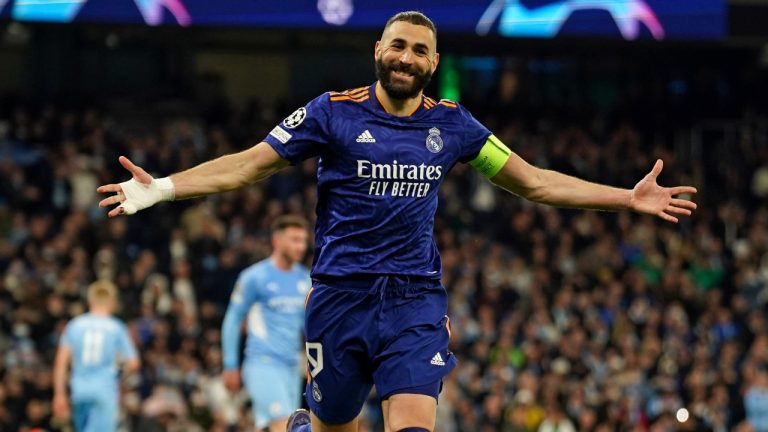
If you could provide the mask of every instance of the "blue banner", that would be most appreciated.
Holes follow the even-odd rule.
[[[419,10],[431,17],[441,31],[513,37],[548,38],[559,36],[584,36],[619,37],[629,40],[648,38],[659,40],[672,39],[719,39],[726,35],[726,0],[428,0],[389,0],[380,2],[353,0],[0,0],[0,18],[24,21],[53,22],[98,22],[143,23],[149,25],[271,27],[380,29],[390,16],[401,10]]]

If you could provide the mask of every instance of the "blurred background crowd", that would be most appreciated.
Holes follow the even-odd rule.
[[[768,150],[757,120],[742,127],[735,138],[739,151],[730,151],[729,163],[685,160],[685,153],[653,139],[656,132],[637,128],[631,118],[598,113],[587,122],[557,120],[568,116],[515,116],[510,107],[473,104],[469,107],[511,147],[530,162],[597,181],[628,187],[645,175],[657,156],[666,162],[661,184],[697,184],[699,210],[677,226],[637,215],[560,210],[531,204],[495,188],[466,166],[456,166],[442,188],[435,235],[442,253],[453,330],[452,347],[462,361],[447,379],[439,405],[439,431],[517,431],[714,430],[768,430],[768,204]],[[235,278],[241,269],[269,254],[268,225],[275,216],[289,212],[313,219],[315,162],[311,160],[249,188],[216,197],[161,205],[128,218],[108,219],[97,204],[96,186],[126,178],[116,159],[122,153],[152,173],[167,174],[256,143],[277,120],[268,110],[233,111],[223,124],[198,117],[170,117],[155,120],[156,127],[130,128],[106,111],[91,107],[26,106],[7,99],[0,117],[0,270],[0,430],[49,429],[52,355],[65,321],[84,311],[84,288],[96,278],[112,279],[118,284],[122,306],[117,316],[126,321],[142,356],[141,374],[123,379],[124,430],[250,430],[247,396],[228,394],[221,381],[220,325]],[[382,419],[374,402],[365,410],[364,430],[379,430]],[[515,109],[530,105],[522,98]]]
[[[613,44],[599,60],[589,48],[536,57],[529,46],[514,60],[497,51],[495,67],[488,69],[488,58],[467,57],[461,102],[505,143],[531,163],[591,180],[629,188],[649,172],[656,158],[665,160],[660,185],[695,184],[699,209],[676,225],[637,215],[565,210],[531,204],[495,188],[466,165],[456,165],[442,186],[435,237],[441,251],[452,326],[451,346],[460,364],[445,381],[438,408],[438,432],[627,431],[768,431],[768,158],[767,61],[756,51],[706,51],[697,45],[657,52],[645,45],[634,46],[634,61]],[[68,430],[68,425],[51,422],[52,357],[65,322],[85,310],[85,288],[97,278],[114,279],[122,302],[117,316],[126,322],[143,360],[139,374],[122,377],[121,431],[253,431],[247,395],[228,393],[221,380],[220,326],[238,271],[270,254],[268,226],[274,217],[290,212],[314,220],[316,161],[309,160],[246,189],[213,197],[159,205],[130,217],[108,219],[98,204],[96,186],[128,179],[116,159],[123,154],[152,174],[166,175],[258,143],[284,116],[322,91],[359,87],[373,81],[370,58],[370,37],[346,67],[339,62],[352,48],[310,55],[315,42],[302,42],[297,52],[304,66],[295,72],[306,85],[283,97],[234,101],[222,89],[221,75],[207,75],[169,95],[129,79],[114,58],[133,59],[109,36],[89,65],[111,64],[104,76],[69,74],[70,84],[41,80],[28,91],[0,94],[0,431]],[[374,394],[363,412],[361,431],[383,431],[381,414]],[[73,35],[42,29],[47,44],[72,51]],[[170,77],[188,76],[167,51],[162,59]],[[132,94],[101,92],[124,78]],[[29,54],[33,65],[58,56],[39,50]],[[242,81],[264,87],[263,76],[255,73]],[[66,60],[51,64],[53,73],[70,70]],[[426,93],[439,97],[434,84]]]

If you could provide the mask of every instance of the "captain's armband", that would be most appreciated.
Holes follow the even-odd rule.
[[[511,150],[507,147],[494,135],[490,135],[486,142],[475,159],[469,162],[470,164],[484,176],[488,178],[494,177],[502,168],[511,155]]]

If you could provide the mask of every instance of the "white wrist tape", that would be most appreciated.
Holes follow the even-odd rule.
[[[125,199],[119,207],[122,207],[125,215],[131,215],[139,211],[149,207],[161,201],[170,201],[174,199],[175,195],[175,187],[169,176],[164,178],[154,179],[149,185],[138,182],[134,179],[120,183]]]

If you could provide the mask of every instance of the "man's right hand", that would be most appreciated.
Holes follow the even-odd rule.
[[[222,380],[226,388],[232,393],[237,393],[240,389],[240,371],[237,369],[227,369],[222,372]]]
[[[149,207],[161,201],[169,201],[174,199],[175,194],[173,182],[167,177],[159,179],[155,179],[140,167],[136,166],[126,157],[120,155],[119,160],[122,166],[132,174],[132,179],[122,183],[103,185],[96,189],[98,193],[112,193],[116,194],[101,200],[98,206],[105,207],[120,203],[120,205],[109,211],[108,216],[113,217],[123,214],[132,215],[138,211]]]
[[[66,395],[57,393],[54,396],[52,405],[53,417],[57,419],[68,419],[70,416],[70,410],[69,403],[68,399]]]

